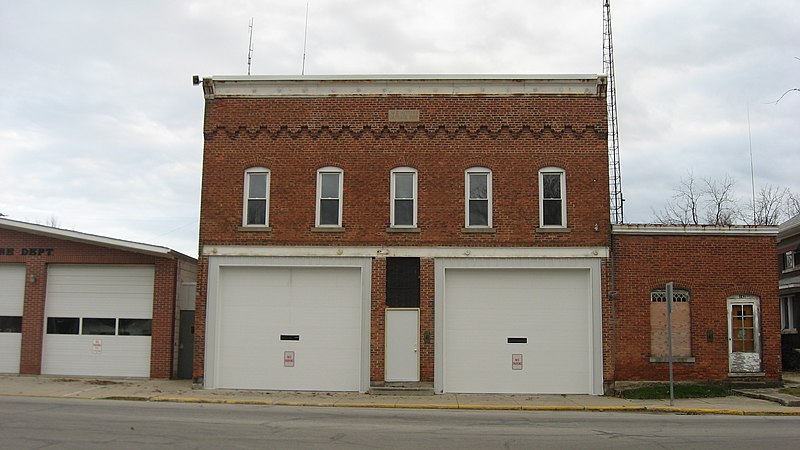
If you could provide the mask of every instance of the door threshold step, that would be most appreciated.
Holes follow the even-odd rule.
[[[379,386],[372,386],[368,392],[372,395],[389,395],[412,396],[425,396],[434,395],[434,390],[432,385],[428,383],[386,383],[385,385]]]

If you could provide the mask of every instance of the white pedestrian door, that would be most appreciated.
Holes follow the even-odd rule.
[[[750,296],[735,296],[728,299],[729,347],[729,369],[731,373],[756,373],[761,372],[760,330],[759,309],[759,298]]]
[[[385,378],[386,382],[414,382],[419,381],[419,309],[386,309],[386,315]]]

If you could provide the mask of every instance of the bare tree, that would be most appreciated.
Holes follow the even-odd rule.
[[[787,189],[786,196],[786,208],[787,218],[791,218],[799,214],[800,214],[800,195],[795,195],[792,191]]]
[[[784,208],[785,199],[789,191],[787,188],[781,188],[770,185],[761,186],[753,204],[749,205],[749,214],[745,215],[744,219],[746,223],[753,225],[777,225],[781,223],[785,215]]]
[[[653,216],[656,223],[666,224],[695,225],[699,224],[699,208],[702,201],[701,197],[702,193],[696,185],[693,172],[689,171],[686,178],[681,178],[679,187],[675,189],[671,201],[667,203],[661,211],[653,211]]]
[[[727,173],[722,180],[716,180],[705,178],[703,179],[705,186],[702,193],[706,207],[705,212],[705,218],[708,224],[719,225],[733,225],[739,213],[739,208],[736,200],[733,194],[733,190],[735,182]]]
[[[754,225],[778,225],[784,220],[800,213],[800,196],[794,194],[789,189],[768,185],[761,186],[757,196],[753,203],[749,202],[743,209],[734,194],[735,180],[726,174],[721,180],[703,178],[701,187],[695,180],[691,170],[686,178],[681,178],[679,187],[675,189],[671,200],[660,210],[653,210],[653,219],[655,223],[679,225],[699,225],[702,218],[705,224],[725,226],[743,223]]]

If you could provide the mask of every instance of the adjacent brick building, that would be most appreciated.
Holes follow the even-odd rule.
[[[779,226],[777,249],[778,256],[781,330],[783,363],[785,370],[800,370],[800,334],[798,334],[798,323],[800,323],[800,215],[796,215]]]
[[[0,357],[0,373],[106,376],[129,376],[168,378],[178,375],[180,296],[192,295],[196,272],[196,260],[166,248],[0,218]]]
[[[688,304],[675,307],[684,322],[682,374],[691,379],[729,380],[737,374],[728,365],[726,301],[739,295],[758,296],[763,314],[774,314],[777,302],[774,274],[737,284],[728,277],[747,278],[764,258],[774,259],[774,229],[705,230],[701,235],[657,237],[648,230],[643,238],[626,227],[611,229],[609,210],[605,77],[595,75],[503,77],[216,77],[202,80],[206,100],[194,376],[208,388],[360,390],[395,384],[431,386],[437,392],[520,392],[601,394],[617,380],[664,380],[660,342],[651,343],[649,323],[661,320],[650,299],[665,282],[674,278]],[[776,379],[775,320],[764,318],[757,371],[747,365],[747,378]],[[702,278],[712,269],[681,271],[694,245],[712,246],[696,265],[721,264],[711,278]],[[748,249],[749,263],[729,272],[726,268],[740,244]],[[716,332],[714,345],[701,345],[697,333]],[[651,251],[663,251],[664,265],[651,265]]]

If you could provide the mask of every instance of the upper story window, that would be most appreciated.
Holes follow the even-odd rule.
[[[393,169],[391,172],[391,227],[416,227],[417,223],[417,170],[407,167]]]
[[[565,172],[562,168],[549,167],[539,170],[540,223],[540,227],[559,227],[563,228],[567,226],[566,220],[565,179]]]
[[[342,204],[343,182],[343,171],[335,167],[326,167],[318,170],[317,175],[317,193],[316,226],[321,227],[342,227]]]
[[[245,185],[244,214],[243,221],[245,226],[268,226],[270,172],[267,168],[258,168],[250,168],[245,171]]]
[[[492,227],[492,181],[491,172],[488,168],[476,167],[465,170],[465,190],[466,204],[465,219],[466,227]]]
[[[791,251],[784,253],[784,270],[786,271],[794,269],[796,264],[796,253]]]

